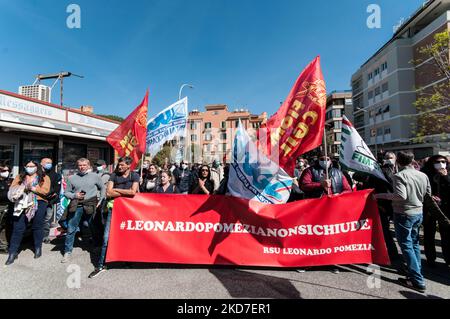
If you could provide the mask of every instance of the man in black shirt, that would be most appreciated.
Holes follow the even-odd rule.
[[[111,176],[107,186],[106,195],[109,200],[107,205],[108,209],[108,214],[105,227],[102,249],[97,268],[89,275],[89,278],[94,278],[102,272],[106,270],[104,267],[108,242],[114,199],[120,197],[133,197],[138,192],[140,177],[137,173],[131,171],[130,166],[133,160],[129,157],[123,157],[118,160],[118,164],[115,172]]]

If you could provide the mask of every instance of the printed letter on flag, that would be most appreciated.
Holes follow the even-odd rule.
[[[148,121],[147,126],[147,152],[154,155],[159,151],[161,146],[167,141],[171,140],[177,136],[186,136],[186,130],[188,111],[188,99],[186,97],[165,109],[153,118]]]
[[[289,198],[293,180],[288,174],[275,163],[269,159],[257,147],[250,139],[247,133],[240,122],[234,141],[233,162],[230,168],[228,184],[228,188],[230,195],[258,201],[263,203],[276,204],[281,204],[286,203]]]
[[[118,153],[120,157],[128,156],[132,158],[133,160],[131,167],[132,170],[136,167],[145,151],[146,137],[146,128],[148,105],[148,90],[144,99],[140,105],[128,116],[122,124],[107,137],[107,141]]]
[[[381,179],[387,182],[383,173],[380,167],[372,153],[364,141],[348,119],[344,115],[342,126],[342,133],[340,151],[340,161],[341,165],[349,170],[369,174]]]
[[[279,153],[279,165],[289,174],[293,176],[296,158],[303,154],[320,146],[322,142],[324,126],[326,103],[326,89],[320,65],[320,57],[318,57],[308,65],[300,75],[290,93],[276,114],[275,114],[268,120],[266,125],[267,131],[267,146],[269,155]],[[260,145],[265,143],[260,138]]]

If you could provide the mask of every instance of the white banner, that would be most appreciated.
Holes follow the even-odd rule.
[[[343,116],[340,156],[340,161],[341,165],[352,171],[369,174],[386,181],[386,179],[377,161],[368,147],[357,131],[346,117]]]
[[[292,187],[293,180],[286,172],[259,150],[255,144],[250,139],[247,133],[240,123],[234,142],[233,155],[233,161],[229,170],[228,190],[229,194],[233,196],[255,200],[263,203],[274,204],[281,204],[286,203],[289,198]]]
[[[177,136],[181,136],[185,137],[186,133],[187,120],[188,116],[188,99],[186,97],[165,109],[147,122],[147,152],[154,156],[165,142],[171,140]]]

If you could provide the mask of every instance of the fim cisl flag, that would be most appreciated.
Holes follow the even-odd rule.
[[[281,168],[257,148],[256,144],[251,141],[247,133],[240,122],[234,141],[233,156],[233,161],[230,168],[228,184],[228,191],[230,195],[270,204],[285,204],[289,198],[292,187],[293,179]]]
[[[372,153],[364,141],[348,119],[344,115],[342,125],[342,133],[340,151],[340,164],[349,170],[372,175],[387,182],[387,181],[380,167]]]
[[[147,153],[154,155],[158,152],[163,144],[177,136],[186,136],[186,129],[188,113],[187,105],[188,101],[187,97],[182,99],[166,108],[153,118],[148,121],[147,126]]]

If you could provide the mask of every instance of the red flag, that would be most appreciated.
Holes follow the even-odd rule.
[[[267,143],[269,154],[278,149],[279,159],[279,165],[289,174],[293,176],[295,162],[296,158],[303,154],[320,146],[322,142],[325,118],[326,102],[326,90],[323,76],[320,65],[320,57],[318,56],[306,67],[300,75],[287,98],[277,112],[267,121],[266,126],[268,131],[267,138]]]
[[[130,156],[133,160],[131,165],[131,169],[135,168],[145,151],[146,145],[147,122],[148,100],[148,89],[145,96],[141,104],[126,118],[124,122],[109,135],[106,139],[109,144],[118,152],[119,156]]]

